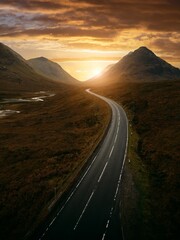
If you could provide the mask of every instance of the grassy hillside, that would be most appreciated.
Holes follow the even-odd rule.
[[[59,87],[58,84],[47,78],[36,73],[33,69],[33,68],[28,65],[27,61],[14,51],[5,45],[1,43],[0,44],[0,91],[35,91],[46,90],[55,89]]]
[[[108,123],[110,115],[109,109],[105,103],[99,100],[79,89],[66,87],[66,90],[57,92],[55,96],[51,98],[47,98],[44,102],[11,104],[6,104],[6,109],[12,109],[20,111],[20,114],[15,114],[5,118],[0,118],[0,184],[0,226],[0,240],[23,239],[26,234],[40,223],[48,213],[48,208],[54,199],[56,188],[57,195],[62,194],[74,180],[102,135]],[[34,93],[18,94],[10,95],[3,92],[0,97],[27,97],[34,96]]]
[[[74,78],[69,74],[58,64],[46,58],[42,57],[37,57],[39,58],[34,58],[27,61],[30,66],[39,74],[45,77],[53,80],[57,82],[62,83],[73,85],[79,85],[80,83],[80,81],[79,81]]]
[[[126,161],[125,171],[122,189],[122,214],[126,239],[138,239],[161,240],[169,239],[174,240],[179,238],[178,230],[180,217],[179,198],[179,176],[180,172],[179,163],[179,155],[178,148],[180,140],[179,133],[179,118],[180,114],[179,105],[179,95],[180,81],[174,81],[166,82],[162,81],[161,82],[145,83],[129,83],[109,85],[105,87],[93,88],[100,93],[114,99],[118,102],[123,105],[127,112],[130,123],[130,132],[129,153],[128,157],[131,161]]]
[[[146,47],[140,47],[134,51],[127,54],[121,60],[116,63],[112,65],[107,67],[102,74],[96,76],[89,81],[89,84],[96,84],[102,85],[119,83],[119,81],[126,82],[149,82],[147,81],[155,82],[163,80],[163,81],[178,80],[180,79],[180,69],[173,66],[153,53],[151,50]]]

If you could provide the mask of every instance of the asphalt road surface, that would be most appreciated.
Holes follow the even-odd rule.
[[[58,210],[56,214],[41,233],[37,239],[42,240],[109,240],[124,240],[122,225],[121,227],[119,206],[120,202],[120,193],[119,193],[123,167],[125,161],[127,148],[128,136],[127,118],[125,112],[118,104],[111,100],[93,93],[89,90],[85,90],[89,93],[101,98],[109,104],[112,110],[112,119],[107,134],[100,145],[95,155],[93,155],[89,164],[82,174],[79,180],[69,194]]]

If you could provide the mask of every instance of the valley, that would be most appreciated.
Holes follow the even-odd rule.
[[[100,94],[113,99],[121,105],[126,111],[129,121],[129,143],[128,158],[125,163],[125,167],[124,171],[123,180],[121,187],[121,201],[120,206],[125,238],[129,240],[133,240],[135,235],[137,239],[146,239],[150,240],[154,239],[170,239],[177,240],[179,235],[178,232],[178,220],[180,217],[178,190],[179,182],[179,172],[180,172],[178,159],[179,154],[178,147],[180,139],[178,134],[179,130],[179,93],[180,83],[178,79],[177,81],[142,82],[118,83],[117,82],[107,86],[94,86],[92,89]]]
[[[0,201],[0,238],[4,240],[18,239],[31,239],[37,230],[44,236],[47,228],[43,234],[43,228],[48,222],[52,228],[56,225],[53,214],[59,215],[61,211],[57,213],[58,203],[62,199],[76,210],[75,225],[71,230],[72,237],[83,216],[87,215],[88,221],[92,220],[91,211],[87,208],[90,206],[94,213],[100,213],[103,207],[102,219],[101,234],[96,228],[95,236],[101,236],[104,240],[106,235],[117,238],[119,230],[126,240],[140,239],[155,240],[176,240],[178,236],[179,205],[178,192],[179,181],[178,144],[180,140],[178,135],[179,105],[179,88],[180,70],[174,67],[156,55],[146,47],[141,47],[123,57],[120,61],[107,67],[102,73],[83,83],[79,82],[71,76],[59,65],[43,57],[32,59],[27,61],[7,46],[0,44],[0,154],[0,193],[2,197]],[[128,151],[126,156],[126,147],[125,138],[122,134],[127,124],[127,120],[122,122],[123,111],[120,104],[126,112],[129,123],[128,127],[129,133]],[[83,192],[77,193],[74,203],[69,201],[81,182],[84,189],[88,189],[89,196]],[[112,194],[106,195],[106,200],[114,196],[113,205],[108,203],[108,213],[105,205],[101,203],[108,190]],[[76,233],[80,237],[89,226],[82,225],[81,231]],[[57,239],[56,232],[51,232],[47,236],[53,236]],[[101,95],[97,98],[91,94],[92,91]],[[78,205],[82,196],[82,201],[85,206]],[[81,180],[77,183],[84,170],[85,172]],[[98,211],[93,207],[98,204]],[[85,179],[86,174],[92,176]],[[110,181],[114,184],[112,189]],[[112,230],[108,232],[109,225]],[[98,197],[94,200],[96,193]],[[102,178],[105,184],[101,183]]]
[[[0,216],[1,228],[0,233],[1,239],[17,239],[21,239],[41,223],[49,213],[48,209],[55,197],[54,189],[56,188],[57,194],[60,195],[67,190],[77,176],[83,166],[96,145],[100,140],[107,126],[109,120],[110,114],[109,108],[100,100],[95,99],[81,89],[73,88],[67,88],[66,91],[58,91],[54,97],[44,99],[44,101],[32,102],[7,103],[6,106],[10,109],[21,112],[0,119],[0,147],[1,157],[0,164],[1,168],[0,175],[0,192],[1,196],[0,205],[1,205]],[[20,93],[15,96],[29,98],[34,93]]]

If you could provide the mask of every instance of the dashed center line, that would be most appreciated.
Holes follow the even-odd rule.
[[[103,240],[105,239],[106,234],[104,232],[102,239]]]
[[[102,177],[105,170],[107,166],[108,162],[107,161],[104,167],[98,180],[98,184],[99,183]]]
[[[117,138],[118,136],[118,132],[115,137],[114,143],[116,143]]]
[[[91,167],[95,161],[97,157],[97,155],[96,155],[93,160],[89,166],[81,179],[76,186],[74,190],[70,195],[66,201],[57,214],[55,218],[51,221],[49,225],[46,229],[45,231],[39,239],[40,240],[44,237],[46,232],[48,231],[50,226],[53,224],[57,217],[61,213],[65,206],[69,201],[74,194],[77,189],[87,174]],[[93,193],[94,195],[94,192]]]
[[[114,144],[109,155],[109,159],[110,158],[114,149]]]
[[[90,196],[81,214],[74,228],[75,231],[83,215],[86,210],[86,209],[88,206],[90,201],[94,194],[94,191],[93,191]]]
[[[110,221],[111,220],[108,220],[106,226],[106,230],[108,228]]]
[[[64,208],[67,203],[72,197],[81,183],[84,179],[95,161],[97,157],[97,155],[96,155],[84,174],[73,190],[64,204],[59,211],[54,219],[52,220],[39,240],[41,240],[49,229],[52,224],[53,224],[57,217],[61,212]],[[116,127],[116,134],[114,140],[113,145],[109,154],[109,160],[111,157],[117,140],[120,127],[120,114],[119,110],[115,104],[115,110],[113,110],[112,115],[112,119],[114,119],[115,112],[118,111],[118,118],[118,122],[116,122],[116,125],[114,120],[112,120],[111,124],[114,125],[115,123]],[[82,211],[73,229],[75,231],[77,228],[85,212],[88,207],[93,196],[96,190],[97,189],[94,189],[91,194],[87,201],[85,206]],[[114,196],[114,201],[116,201],[120,185],[122,174],[124,164],[127,152],[127,143],[128,141],[126,139],[126,148],[123,162],[120,174],[116,188],[116,190]],[[109,215],[109,217],[106,223],[105,227],[105,231],[102,237],[102,240],[104,240],[106,236],[110,223],[113,213],[114,208],[112,205]],[[100,182],[105,171],[109,162],[108,160],[105,164],[103,169],[98,179],[98,183]],[[123,228],[122,230],[122,236],[123,234]]]
[[[90,165],[83,176],[79,182],[76,186],[76,190],[78,188],[80,184],[83,180],[86,175],[93,164],[97,157],[98,156],[94,157],[94,158]]]

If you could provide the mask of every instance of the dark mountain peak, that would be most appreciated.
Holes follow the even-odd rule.
[[[156,79],[166,79],[179,78],[180,74],[180,70],[176,68],[171,65],[159,57],[154,54],[151,50],[144,46],[142,46],[131,53],[127,55],[119,61],[116,67],[117,68],[121,71],[121,73],[131,76],[134,78],[138,78],[140,79],[144,78],[149,79],[147,78]]]
[[[9,47],[4,44],[0,42],[0,51],[4,50],[9,48],[10,49]]]
[[[39,90],[56,88],[57,86],[58,85],[48,79],[37,74],[24,58],[16,52],[9,47],[1,43],[0,44],[0,90],[18,90],[35,91],[39,91]]]
[[[142,57],[148,57],[155,58],[156,56],[153,52],[146,47],[144,46],[143,46],[139,48],[132,53],[132,55]]]
[[[44,57],[39,57],[37,58],[29,59],[28,62],[29,65],[40,75],[48,77],[49,79],[53,79],[55,81],[64,83],[68,84],[72,84],[74,85],[79,84],[79,81],[74,78],[63,69],[59,64],[48,59]]]
[[[44,67],[48,66],[48,68],[50,64],[51,66],[51,67],[56,65],[56,67],[61,68],[62,68],[60,65],[42,56],[41,57],[33,58],[28,60],[29,63],[44,64],[43,67]]]
[[[0,42],[0,48],[1,48],[6,45],[4,45],[4,44]]]
[[[161,59],[157,56],[150,50],[147,47],[143,46],[139,48],[132,52],[131,52],[122,58],[118,63],[119,66],[123,67],[123,71],[124,70],[127,68],[131,68],[136,66],[136,67],[138,66],[137,70],[141,70],[139,69],[142,68],[142,66],[147,66],[147,65],[151,66],[155,64],[156,66],[157,64],[161,65],[165,63],[165,61]]]
[[[134,51],[129,53],[120,60],[120,61],[115,64],[109,69],[104,74],[101,78],[112,79],[117,79],[133,81],[133,80],[138,81],[145,81],[166,80],[171,80],[180,79],[180,70],[177,68],[173,66],[154,54],[151,50],[144,46],[142,46]]]
[[[21,64],[27,65],[26,61],[23,57],[13,50],[7,46],[2,43],[0,43],[0,65],[8,66],[12,65]]]
[[[48,59],[42,56],[35,59],[43,61],[50,61]]]
[[[2,59],[2,57],[6,57],[10,55],[14,55],[18,56],[22,58],[21,56],[17,54],[17,53],[7,46],[2,43],[0,43],[0,53],[2,54],[1,57]]]
[[[154,53],[152,51],[145,46],[142,46],[140,47],[133,52],[146,53]]]
[[[143,58],[141,59],[148,58],[157,58],[157,57],[151,50],[150,51],[147,47],[143,46],[137,49],[133,52],[130,54],[129,55],[129,56],[137,58]]]

